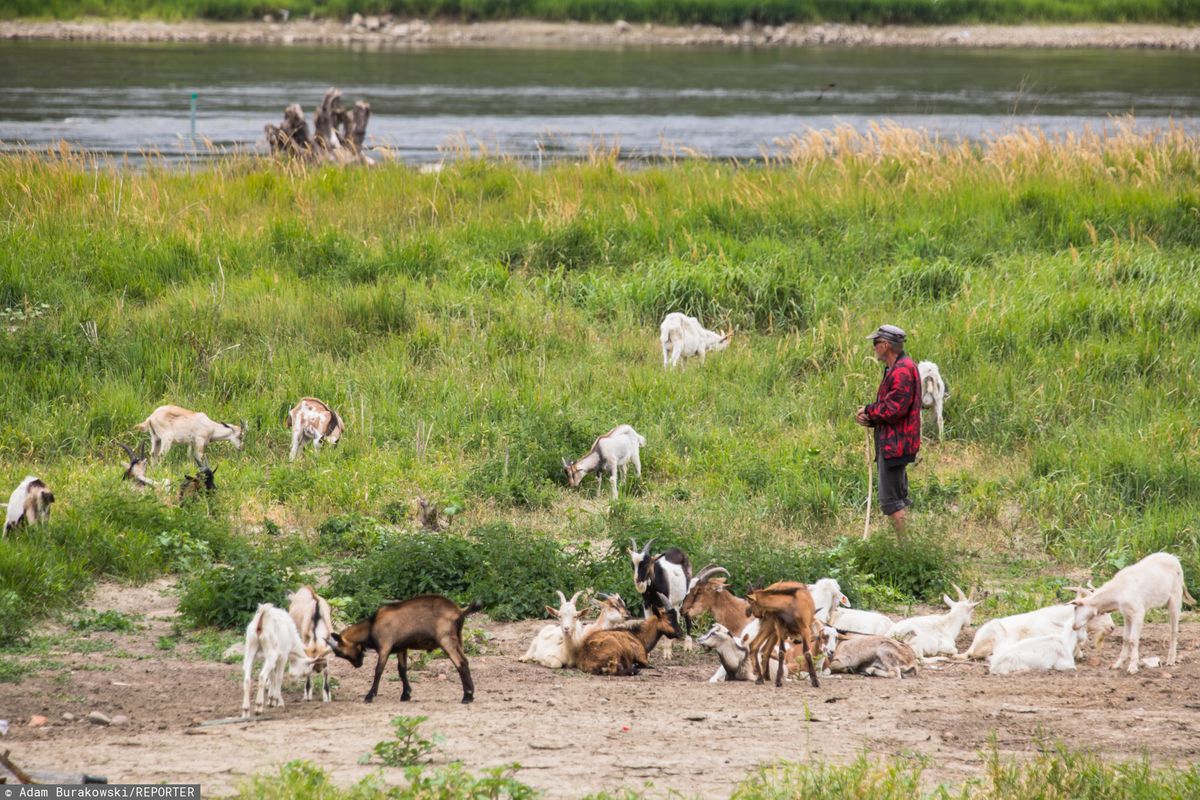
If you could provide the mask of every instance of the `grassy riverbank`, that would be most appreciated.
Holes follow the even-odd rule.
[[[59,497],[52,526],[11,535],[0,553],[0,600],[19,624],[65,600],[98,573],[143,579],[163,569],[197,570],[214,558],[261,566],[268,562],[239,548],[246,534],[278,557],[276,575],[311,557],[347,563],[346,590],[387,591],[345,559],[395,547],[397,570],[424,569],[402,553],[476,553],[442,539],[423,550],[396,532],[412,526],[411,500],[424,494],[450,510],[456,533],[478,531],[494,553],[530,569],[549,563],[539,535],[573,543],[653,535],[741,565],[740,583],[786,570],[779,553],[800,553],[789,564],[837,564],[848,557],[838,538],[862,529],[864,439],[852,409],[872,397],[880,373],[862,337],[884,319],[909,329],[913,356],[938,361],[950,386],[946,443],[928,442],[911,478],[918,501],[916,537],[949,546],[950,562],[915,545],[914,576],[885,573],[895,558],[859,551],[845,577],[873,600],[906,600],[951,573],[969,579],[1013,559],[1019,605],[1048,598],[1070,567],[1099,576],[1163,547],[1183,556],[1193,595],[1200,589],[1200,482],[1196,336],[1200,331],[1200,146],[1176,131],[1155,138],[1123,133],[1058,143],[1021,133],[982,147],[945,148],[911,131],[884,130],[867,139],[846,131],[795,141],[766,169],[692,161],[628,172],[604,156],[537,172],[506,162],[462,160],[433,175],[391,165],[368,170],[233,160],[187,170],[107,171],[75,157],[0,160],[0,466],[0,487],[39,473]],[[221,491],[211,505],[180,509],[124,495],[118,442],[136,443],[133,426],[166,401],[251,425],[242,453],[220,442],[208,450]],[[617,505],[563,485],[559,465],[617,423],[631,423],[647,438],[642,479],[631,479]],[[671,374],[662,370],[656,322],[676,308],[738,331],[731,349]],[[348,420],[343,444],[288,464],[284,412],[305,393],[326,399]],[[620,561],[619,551],[555,565],[560,580],[592,580]],[[151,475],[179,480],[192,466],[178,447]],[[228,575],[208,575],[198,592],[217,605]],[[530,598],[498,595],[493,605],[523,608]]]
[[[71,19],[88,16],[128,19],[151,18],[171,21],[184,19],[251,20],[286,9],[297,17],[347,18],[356,13],[369,14],[392,13],[408,17],[460,19],[466,21],[532,19],[557,21],[612,22],[619,20],[677,25],[702,24],[733,26],[748,21],[765,24],[830,22],[881,25],[936,25],[970,23],[1015,24],[1033,22],[1193,23],[1200,18],[1200,0],[1004,0],[983,3],[973,0],[769,0],[765,2],[744,0],[615,0],[599,3],[588,0],[325,0],[35,0],[11,0],[0,9],[0,19],[27,18]]]

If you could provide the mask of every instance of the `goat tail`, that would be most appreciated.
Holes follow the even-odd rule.
[[[272,606],[269,603],[259,604],[254,617],[250,623],[253,628],[256,636],[261,636],[263,623],[266,612]]]
[[[1186,583],[1184,583],[1182,593],[1183,601],[1189,605],[1193,606],[1197,605],[1197,601],[1190,595],[1187,588]]]
[[[139,424],[135,425],[135,429],[143,431],[147,431],[151,429],[151,417],[149,417]]]
[[[478,600],[472,600],[467,607],[461,609],[461,618],[463,618],[482,609],[484,604]]]
[[[293,426],[292,416],[290,412],[285,416],[284,423],[284,427],[289,429]]]

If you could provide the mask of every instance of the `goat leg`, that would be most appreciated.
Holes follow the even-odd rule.
[[[411,688],[407,673],[407,650],[402,649],[396,652],[398,665],[398,675],[402,683],[402,692],[401,701],[406,702],[410,700],[411,696]]]
[[[386,648],[381,646],[378,652],[377,662],[374,673],[374,678],[370,689],[364,699],[364,703],[372,703],[378,692],[379,685],[385,668],[387,659],[390,654],[390,648]]]

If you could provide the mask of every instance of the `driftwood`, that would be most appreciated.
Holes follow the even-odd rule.
[[[335,160],[340,162],[357,161],[373,163],[362,151],[363,144],[370,115],[370,105],[365,101],[357,101],[352,110],[346,110],[341,103],[341,90],[330,87],[314,115],[313,131],[311,136],[300,104],[291,104],[285,109],[283,126],[265,125],[265,131],[271,152],[300,157]]]
[[[10,751],[6,750],[0,756],[0,782],[7,783],[7,778],[10,774],[19,784],[107,784],[107,778],[103,776],[97,776],[80,773],[67,773],[33,770],[25,771],[15,765],[8,756]]]

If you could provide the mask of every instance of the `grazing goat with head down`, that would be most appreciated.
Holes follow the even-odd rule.
[[[305,396],[288,413],[284,421],[285,427],[292,429],[292,445],[289,459],[295,461],[305,441],[312,440],[314,450],[319,450],[323,440],[337,446],[344,431],[344,422],[336,412],[321,400]]]
[[[295,625],[288,613],[270,604],[261,604],[246,629],[243,668],[244,673],[242,715],[249,718],[253,662],[260,652],[263,658],[254,713],[263,713],[265,691],[267,704],[280,707],[284,705],[282,694],[282,681],[285,667],[295,675],[310,674],[314,662],[306,653]]]
[[[670,312],[660,324],[660,341],[663,354],[664,368],[674,368],[682,358],[698,356],[703,364],[707,352],[724,350],[730,344],[732,333],[716,332],[705,329],[697,319],[679,312]]]
[[[327,600],[319,596],[311,586],[305,585],[289,596],[289,613],[298,630],[306,655],[313,660],[313,668],[306,676],[304,696],[305,701],[312,699],[314,673],[322,677],[322,702],[330,702],[332,698],[328,665],[328,655],[330,650],[325,640],[332,634],[331,607]]]
[[[628,552],[632,563],[635,589],[641,594],[645,616],[649,617],[654,609],[665,603],[665,607],[682,616],[686,634],[684,646],[685,651],[691,651],[690,620],[682,613],[682,606],[693,583],[690,564],[686,554],[677,548],[672,548],[658,555],[649,555],[654,539],[649,539],[640,551],[631,537],[631,547]],[[664,648],[664,659],[672,658],[672,649],[669,642]]]
[[[348,661],[356,668],[361,667],[367,650],[377,651],[377,658],[372,685],[364,699],[367,704],[375,699],[389,655],[395,651],[398,661],[398,669],[403,687],[401,701],[408,701],[412,696],[407,671],[408,649],[428,651],[441,647],[458,671],[463,687],[462,703],[471,703],[474,698],[474,686],[462,642],[462,628],[465,617],[483,607],[476,601],[463,608],[447,598],[436,595],[422,595],[400,602],[388,603],[381,606],[368,618],[355,623],[330,636],[327,643],[336,655]]]
[[[593,473],[597,476],[597,495],[599,495],[605,474],[609,475],[613,501],[618,498],[618,474],[622,480],[627,477],[628,464],[633,463],[637,475],[641,477],[640,448],[646,445],[646,439],[629,425],[621,424],[595,440],[588,452],[573,462],[562,459],[562,465],[570,486],[578,487],[586,475]]]
[[[5,533],[24,524],[35,524],[49,520],[51,505],[56,499],[44,482],[36,476],[27,476],[10,495],[4,528]]]
[[[151,441],[151,459],[164,457],[174,442],[189,444],[193,458],[199,463],[206,464],[205,449],[211,441],[231,441],[240,451],[243,446],[244,423],[240,426],[214,421],[205,414],[170,405],[158,407],[146,420],[136,425],[137,429],[150,432]]]

